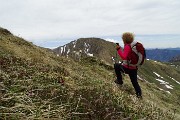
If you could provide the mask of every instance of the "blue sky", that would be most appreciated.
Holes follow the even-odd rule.
[[[0,12],[1,16],[0,21],[0,26],[9,29],[13,33],[22,37],[38,45],[45,47],[49,47],[53,48],[67,43],[78,38],[85,37],[100,37],[106,39],[110,39],[114,41],[118,40],[123,32],[129,31],[135,33],[138,40],[143,41],[146,46],[150,48],[153,47],[180,47],[180,37],[176,34],[180,34],[180,0],[112,0],[48,0],[0,0]],[[151,35],[149,36],[142,36],[144,35]]]

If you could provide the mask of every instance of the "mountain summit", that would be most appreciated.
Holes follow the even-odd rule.
[[[93,56],[98,58],[104,60],[109,63],[112,63],[111,57],[116,55],[115,44],[115,43],[103,40],[104,39],[96,38],[80,38],[80,39],[73,41],[63,46],[61,46],[53,50],[55,53],[61,56],[68,56],[73,57],[74,52],[77,52],[82,51],[82,56]]]

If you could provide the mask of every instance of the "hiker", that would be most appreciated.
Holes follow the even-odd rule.
[[[139,98],[142,98],[142,95],[141,88],[138,83],[137,78],[137,73],[138,67],[135,65],[129,63],[129,57],[130,57],[135,54],[132,54],[132,49],[131,45],[134,41],[134,34],[129,32],[125,32],[124,34],[123,32],[122,39],[124,43],[124,50],[118,43],[116,47],[117,52],[122,59],[124,61],[121,63],[115,63],[114,66],[115,72],[117,76],[117,78],[114,82],[117,84],[118,84],[122,85],[123,83],[121,72],[124,73],[128,74],[131,80],[133,86],[136,92],[136,96]],[[135,58],[130,61],[130,62],[132,61],[136,61],[137,64],[138,58],[136,57]],[[136,56],[138,55],[134,55]]]

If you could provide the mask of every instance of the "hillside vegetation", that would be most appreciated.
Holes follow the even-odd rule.
[[[58,57],[50,51],[46,49],[38,47],[29,42],[26,41],[22,38],[17,37],[13,35],[6,29],[0,28],[0,103],[0,119],[15,119],[19,120],[30,119],[50,119],[77,120],[81,119],[86,120],[134,120],[139,119],[148,120],[168,120],[177,119],[180,109],[176,106],[180,105],[179,101],[180,97],[178,95],[178,85],[176,90],[170,94],[159,89],[156,84],[148,83],[150,82],[140,81],[140,85],[142,86],[143,96],[143,100],[137,99],[134,94],[134,90],[127,75],[124,75],[124,80],[125,84],[122,86],[118,86],[113,82],[115,78],[113,67],[104,63],[103,61],[94,57],[90,57],[82,58],[80,62],[75,62],[73,59],[61,56]],[[152,72],[147,71],[144,67],[140,70],[141,76],[145,76],[146,79],[151,79]],[[162,69],[157,66],[166,66],[167,65],[150,61],[146,63],[148,68],[152,64],[158,68],[155,70]],[[178,70],[173,70],[175,75]]]

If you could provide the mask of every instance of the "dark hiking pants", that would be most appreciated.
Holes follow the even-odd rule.
[[[114,67],[117,78],[117,80],[119,84],[123,84],[122,75],[121,73],[125,73],[128,74],[131,80],[131,82],[136,92],[136,93],[137,96],[141,96],[142,92],[141,94],[141,89],[138,83],[137,78],[137,69],[129,69],[122,66],[121,64],[117,63],[113,65],[115,66]]]

